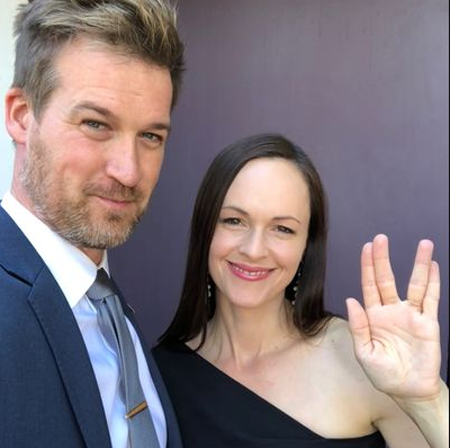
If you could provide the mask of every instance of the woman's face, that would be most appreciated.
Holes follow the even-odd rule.
[[[306,246],[310,213],[310,203],[308,187],[300,171],[294,163],[280,158],[262,158],[249,161],[238,174],[232,183],[224,199],[209,252],[209,272],[216,286],[216,298],[219,305],[222,300],[236,307],[251,308],[262,306],[270,302],[283,300],[285,289],[296,274],[301,259]]]

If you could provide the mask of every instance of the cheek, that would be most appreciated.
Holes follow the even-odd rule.
[[[219,227],[215,231],[215,232],[211,242],[210,249],[210,260],[217,260],[217,259],[225,256],[238,247],[238,241],[236,236]]]
[[[67,177],[69,181],[79,178],[90,177],[95,173],[102,169],[104,163],[102,154],[105,152],[100,148],[85,139],[75,138],[64,138],[50,139],[46,145],[46,150],[51,154],[50,156],[54,169],[59,171],[60,175]]]
[[[290,274],[291,272],[293,277],[297,271],[299,266],[302,259],[305,248],[305,244],[301,244],[300,246],[286,250],[284,254],[284,261],[285,265],[288,269]]]
[[[66,155],[55,160],[55,167],[59,171],[55,176],[61,177],[63,184],[75,186],[84,186],[93,182],[99,177],[98,174],[102,168],[102,163],[94,157],[79,157],[78,155],[70,154],[66,154]]]
[[[210,272],[216,272],[220,265],[229,254],[232,249],[232,242],[220,230],[216,230],[210,245],[210,248],[208,258],[208,268]]]
[[[85,174],[88,176],[93,175],[91,174],[98,171],[103,167],[103,162],[96,157],[89,155],[82,157],[73,154],[68,156],[60,161],[62,168],[69,172],[73,172],[77,174],[81,177]]]

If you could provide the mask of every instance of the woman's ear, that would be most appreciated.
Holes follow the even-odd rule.
[[[28,101],[22,89],[18,88],[12,88],[7,91],[5,99],[5,122],[8,133],[16,144],[26,144],[29,126],[31,121],[32,111]]]

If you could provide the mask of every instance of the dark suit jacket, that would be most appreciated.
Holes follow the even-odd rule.
[[[107,425],[97,384],[86,348],[74,316],[61,290],[48,269],[33,247],[7,213],[0,207],[0,448],[73,448],[77,447],[106,448],[111,446]],[[168,430],[168,448],[182,448],[174,412],[154,361],[141,336],[141,341],[152,377],[159,394],[165,412]],[[133,322],[133,317],[127,314],[128,318]],[[124,307],[126,314],[129,307]]]

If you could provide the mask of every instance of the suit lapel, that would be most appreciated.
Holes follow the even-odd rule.
[[[98,387],[85,345],[72,311],[68,305],[65,298],[47,268],[43,268],[37,277],[28,300],[46,336],[54,354],[55,360],[66,388],[67,393],[87,446],[94,448],[101,446],[110,446],[109,434]]]
[[[65,386],[66,391],[87,447],[94,448],[111,446],[107,425],[99,392],[95,377],[81,333],[71,310],[62,292],[49,271],[35,250],[11,218],[0,206],[0,265],[18,279],[30,285],[31,290],[28,301],[46,337]]]

